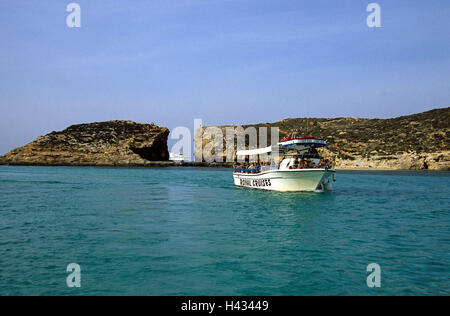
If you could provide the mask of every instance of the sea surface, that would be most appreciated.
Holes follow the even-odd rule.
[[[230,170],[184,168],[11,167],[0,165],[0,295],[450,295],[450,172],[338,172],[334,191],[325,193],[276,193],[234,187]],[[69,288],[66,283],[67,265],[77,263],[81,268],[81,288]],[[368,288],[366,280],[370,273],[366,269],[370,263],[377,263],[381,269],[381,288]]]

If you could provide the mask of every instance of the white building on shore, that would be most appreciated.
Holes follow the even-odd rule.
[[[191,158],[190,157],[186,157],[181,154],[177,154],[170,152],[169,155],[169,159],[170,161],[181,162],[190,162],[191,160]]]

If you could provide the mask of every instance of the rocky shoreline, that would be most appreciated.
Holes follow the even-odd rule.
[[[2,157],[0,157],[0,165],[19,166],[36,166],[67,167],[105,167],[138,168],[148,167],[151,168],[178,167],[187,167],[210,168],[233,168],[233,163],[217,163],[195,162],[186,162],[164,161],[149,161],[142,163],[112,164],[90,163],[79,163],[75,164],[71,163],[45,163],[35,162],[31,163],[27,162],[9,162]]]
[[[70,166],[134,166],[145,165],[155,161],[168,161],[169,155],[167,147],[168,129],[151,124],[137,123],[130,121],[109,121],[93,123],[74,125],[60,132],[52,132],[44,136],[38,137],[35,141],[11,151],[1,158],[0,163],[11,165],[42,165],[55,166],[59,165]]]
[[[321,153],[333,162],[336,169],[351,170],[450,170],[450,108],[444,108],[413,115],[390,119],[375,119],[343,118],[321,119],[313,118],[287,119],[280,122],[242,126],[246,128],[255,127],[258,131],[260,127],[279,127],[281,137],[289,136],[294,132],[313,135],[327,140],[328,148]],[[231,168],[233,163],[181,162],[170,161],[167,143],[169,129],[151,124],[137,123],[130,121],[109,121],[94,123],[73,125],[60,132],[54,132],[38,137],[35,141],[11,151],[4,156],[0,156],[0,165],[33,166],[91,166],[114,167],[196,167]],[[205,148],[205,140],[202,140],[202,146],[196,146],[196,150]],[[222,161],[226,161],[227,152],[224,147]],[[230,126],[217,126],[222,130]],[[267,140],[270,144],[270,133]]]
[[[261,128],[268,130],[266,143],[270,145],[270,127],[279,127],[280,138],[291,136],[295,132],[297,136],[310,135],[327,140],[328,148],[321,152],[323,156],[333,162],[336,169],[368,170],[450,170],[450,108],[443,108],[412,115],[389,119],[334,118],[293,118],[271,123],[249,125],[243,126],[244,129],[255,128],[258,140]],[[199,149],[203,150],[209,145],[210,139],[204,138],[201,146],[197,146],[196,156],[200,156]],[[214,126],[221,130],[224,136],[227,128],[236,128],[236,126]],[[227,148],[223,146],[222,155],[223,162],[227,157]],[[227,143],[224,137],[219,143]],[[203,133],[210,127],[203,127]],[[237,149],[235,145],[234,150],[234,158]],[[248,145],[248,138],[245,143]]]
[[[220,169],[233,169],[233,163],[217,163],[195,162],[185,162],[163,161],[148,162],[143,164],[120,164],[116,165],[104,164],[59,164],[37,163],[9,163],[0,156],[0,165],[17,166],[65,167],[84,167],[129,168],[152,168],[181,167]],[[432,169],[403,169],[395,167],[381,167],[377,166],[373,167],[361,165],[361,167],[357,166],[355,167],[351,165],[347,166],[345,165],[341,165],[334,169],[344,171],[412,171],[435,172],[440,172],[445,171],[450,172],[450,168]]]
[[[169,161],[169,155],[167,144],[169,132],[167,128],[157,126],[153,124],[137,123],[130,121],[109,121],[74,125],[60,132],[52,132],[44,136],[38,137],[35,141],[11,151],[4,156],[0,156],[0,165],[23,166],[74,166],[97,167],[194,167],[231,168],[232,164],[196,162],[179,162]]]

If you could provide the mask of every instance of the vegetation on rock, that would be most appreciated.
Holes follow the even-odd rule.
[[[15,165],[101,165],[105,166],[128,165],[144,165],[152,161],[167,161],[169,157],[167,146],[167,140],[169,133],[169,129],[150,124],[137,123],[130,121],[109,121],[96,123],[73,125],[60,132],[55,132],[39,137],[34,141],[22,147],[13,150],[5,155],[0,163]]]
[[[450,108],[441,108],[418,114],[389,119],[335,118],[291,118],[273,123],[246,125],[242,127],[255,127],[259,133],[259,127],[268,127],[268,144],[270,144],[270,127],[278,127],[280,132],[280,138],[290,136],[295,133],[298,137],[308,135],[327,140],[328,148],[323,154],[329,158],[333,159],[337,168],[360,169],[406,169],[419,170],[423,169],[450,170]],[[224,145],[223,155],[225,160],[227,153]],[[226,126],[221,126],[224,136]],[[202,148],[209,140],[203,140]]]

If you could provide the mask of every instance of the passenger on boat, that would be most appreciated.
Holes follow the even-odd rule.
[[[297,169],[298,167],[298,158],[299,157],[295,156],[292,161],[292,164],[290,164],[289,169]]]
[[[299,169],[300,161],[300,160],[299,156],[296,156],[294,162],[294,169]]]
[[[326,159],[322,158],[320,164],[319,162],[319,167],[325,169],[326,169],[330,168],[329,161]]]
[[[317,164],[317,168],[324,168],[325,167],[324,163],[324,159],[322,158],[321,158],[318,165]]]
[[[295,169],[295,166],[296,162],[294,159],[294,163],[289,166],[289,169]]]
[[[263,162],[262,160],[260,167],[260,171],[261,173],[264,172],[265,164],[264,160]]]
[[[303,160],[301,160],[299,165],[299,169],[306,169],[307,164],[304,158],[301,159]]]

